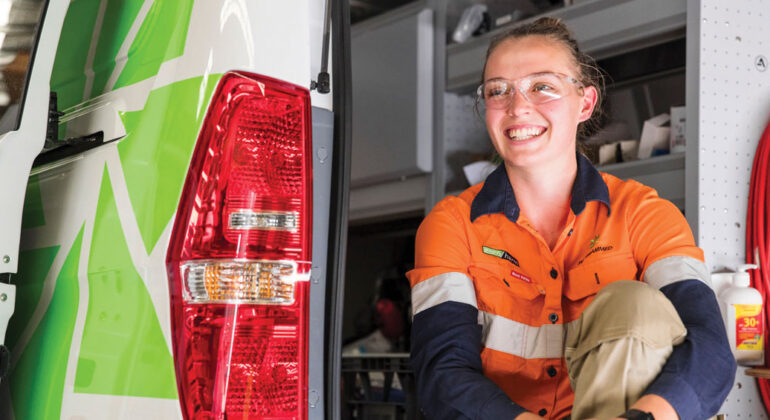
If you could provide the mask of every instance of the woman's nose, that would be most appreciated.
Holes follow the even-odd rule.
[[[515,89],[508,94],[510,95],[508,100],[507,113],[510,115],[520,115],[527,112],[531,109],[532,105],[524,96],[519,90]]]

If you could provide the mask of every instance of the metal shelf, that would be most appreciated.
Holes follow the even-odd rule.
[[[640,160],[597,166],[597,169],[602,172],[606,172],[623,179],[628,179],[651,173],[663,172],[675,170],[684,169],[685,153],[674,153]]]
[[[416,176],[359,188],[352,188],[350,192],[349,211],[349,218],[351,222],[356,223],[368,220],[379,220],[397,217],[401,215],[424,211],[426,192],[429,180],[427,175]]]
[[[675,153],[641,160],[598,166],[599,171],[608,173],[624,180],[633,179],[655,189],[661,197],[673,202],[679,208],[684,210],[685,185],[684,181],[685,159],[685,153]],[[449,192],[447,195],[459,195],[463,190]]]
[[[683,210],[685,205],[685,153],[676,153],[636,161],[598,166],[599,171],[608,173],[622,179],[633,179],[655,189],[659,196],[673,202],[678,208]]]
[[[573,32],[582,50],[598,59],[685,37],[687,9],[687,0],[594,0],[552,11],[546,15],[562,19]],[[479,82],[487,48],[492,38],[498,34],[523,23],[535,20],[541,15],[504,26],[462,44],[449,45],[447,49],[447,90],[460,92],[471,88]]]

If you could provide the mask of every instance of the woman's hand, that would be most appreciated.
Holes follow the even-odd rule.
[[[631,406],[631,408],[652,413],[656,420],[677,420],[679,419],[678,415],[672,405],[662,397],[652,394],[648,394],[639,399],[636,403]]]
[[[667,401],[658,395],[648,394],[639,399],[637,402],[630,407],[631,408],[651,413],[656,420],[678,420],[679,418],[675,410]],[[616,417],[611,420],[624,420],[624,419]],[[593,418],[591,419],[583,419],[586,420],[598,420]]]

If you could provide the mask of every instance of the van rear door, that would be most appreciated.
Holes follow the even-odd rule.
[[[8,320],[13,312],[15,288],[10,282],[11,273],[17,273],[22,213],[27,182],[33,161],[42,149],[45,142],[49,116],[50,78],[59,37],[69,1],[45,1],[40,3],[30,2],[0,2],[0,72],[2,76],[0,87],[0,176],[0,287],[0,344],[3,344]]]

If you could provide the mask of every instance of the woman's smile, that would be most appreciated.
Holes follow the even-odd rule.
[[[546,131],[546,127],[536,126],[529,126],[527,127],[512,127],[505,130],[505,133],[508,138],[517,142],[529,140],[542,135]]]

